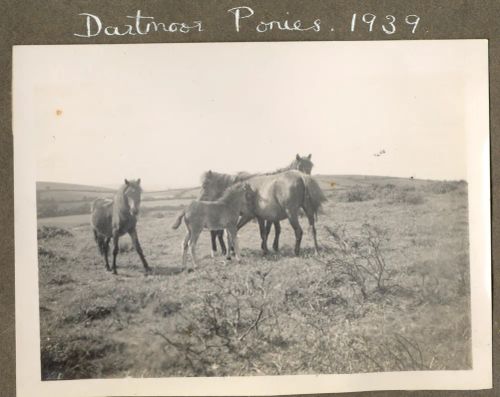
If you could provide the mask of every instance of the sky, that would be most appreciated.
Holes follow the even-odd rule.
[[[394,176],[430,179],[466,179],[466,118],[470,101],[467,90],[481,70],[477,42],[468,41],[307,42],[115,45],[25,46],[14,52],[14,96],[17,80],[29,87],[30,95],[22,109],[23,117],[31,118],[33,143],[36,147],[37,180],[116,187],[125,178],[141,178],[146,189],[198,186],[201,173],[209,169],[226,173],[271,171],[289,164],[297,154],[312,154],[313,174],[349,174]]]

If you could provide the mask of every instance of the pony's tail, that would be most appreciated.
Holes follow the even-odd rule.
[[[99,250],[100,255],[104,256],[106,252],[106,239],[95,230],[94,231],[94,238],[98,247],[98,252]]]
[[[183,210],[179,215],[174,223],[171,227],[175,230],[176,229],[179,227],[182,221],[182,220],[185,215],[185,210]]]
[[[322,203],[326,202],[327,199],[319,185],[318,182],[308,175],[302,175],[305,187],[305,209],[316,217],[321,207]]]

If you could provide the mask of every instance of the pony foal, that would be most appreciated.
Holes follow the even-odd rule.
[[[180,225],[183,218],[187,231],[182,244],[182,264],[185,268],[187,261],[187,252],[189,247],[190,250],[194,269],[197,265],[196,252],[196,246],[199,236],[203,229],[214,230],[226,229],[230,245],[234,247],[236,260],[240,261],[241,259],[237,233],[237,224],[241,213],[249,217],[252,211],[249,204],[254,202],[254,194],[249,185],[243,182],[235,184],[225,191],[221,198],[215,201],[192,201],[190,205],[182,211],[172,226],[173,229],[177,229]],[[227,258],[230,259],[230,250],[227,250]]]

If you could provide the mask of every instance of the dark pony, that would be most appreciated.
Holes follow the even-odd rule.
[[[104,256],[106,269],[117,275],[116,259],[119,249],[119,238],[126,233],[130,235],[133,245],[139,256],[146,272],[150,270],[140,245],[136,229],[137,220],[137,216],[139,212],[142,190],[140,184],[141,180],[130,180],[125,179],[124,183],[118,190],[112,200],[99,198],[92,203],[91,212],[91,223],[94,233],[94,237],[101,255]],[[113,240],[113,260],[112,269],[110,268],[108,260],[109,245],[112,238]]]
[[[278,222],[287,218],[294,230],[296,239],[294,254],[299,255],[303,232],[298,219],[300,208],[304,211],[312,231],[316,255],[319,250],[316,233],[315,222],[319,210],[322,204],[326,199],[318,183],[310,176],[294,170],[290,170],[282,173],[255,176],[246,180],[255,195],[255,202],[251,205],[253,213],[246,217],[242,216],[238,224],[238,230],[254,217],[258,219],[262,242],[261,246],[264,252],[267,253],[267,235],[265,222]]]
[[[298,153],[294,160],[287,166],[268,173],[260,174],[250,174],[245,172],[241,172],[235,175],[226,174],[209,171],[204,173],[201,179],[202,185],[199,200],[208,201],[214,201],[221,197],[225,190],[232,185],[258,175],[275,175],[290,170],[297,170],[310,176],[313,166],[311,159],[312,155],[301,157]],[[211,255],[214,256],[217,249],[217,245],[216,241],[218,238],[221,249],[222,255],[226,255],[226,247],[223,236],[223,230],[211,231]],[[266,235],[266,242],[273,223],[275,228],[275,236],[273,244],[273,250],[279,251],[279,238],[281,230],[280,221],[264,221],[264,228]]]

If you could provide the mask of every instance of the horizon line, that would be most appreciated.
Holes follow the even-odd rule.
[[[312,177],[317,176],[324,177],[328,176],[335,177],[371,177],[384,178],[403,179],[421,181],[463,181],[467,182],[467,180],[462,178],[458,179],[454,178],[449,179],[443,178],[421,178],[409,176],[395,176],[372,174],[322,174],[315,174],[311,175]],[[57,181],[43,180],[36,180],[35,183],[56,183],[63,184],[84,186],[93,187],[104,189],[109,189],[111,190],[115,188],[109,186],[121,186],[121,183],[114,184],[110,183],[102,184],[93,184],[70,182]],[[176,186],[170,187],[166,186],[161,190],[155,190],[143,191],[146,193],[165,192],[164,191],[180,189],[190,189],[199,188],[200,184],[196,185]]]

